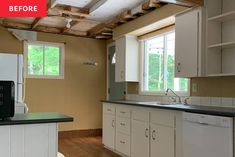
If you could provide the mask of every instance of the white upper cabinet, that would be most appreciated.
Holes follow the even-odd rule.
[[[204,48],[205,50],[204,43],[204,23],[204,13],[203,8],[199,7],[194,9],[176,16],[175,41],[175,77],[196,77],[203,76],[205,72],[204,71],[204,58],[205,60],[204,53]]]
[[[115,41],[116,49],[116,57],[115,76],[115,81],[118,82],[138,82],[139,79],[137,78],[139,77],[138,73],[138,69],[139,51],[139,45],[136,37],[135,36],[131,36],[127,35],[120,38]]]

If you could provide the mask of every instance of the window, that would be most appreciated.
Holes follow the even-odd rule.
[[[26,61],[25,59],[26,68],[25,73],[26,71],[26,77],[33,78],[45,78],[62,79],[64,76],[64,44],[55,43],[41,42],[25,42],[25,49]]]
[[[171,88],[173,90],[177,92],[184,93],[186,94],[188,91],[189,81],[188,79],[178,78],[174,78],[174,74],[175,62],[174,64],[175,56],[175,32],[171,31],[143,41],[144,48],[143,63],[143,68],[142,88],[141,92],[159,93],[163,93],[167,88]]]

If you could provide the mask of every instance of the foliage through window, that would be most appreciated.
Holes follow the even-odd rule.
[[[143,71],[144,73],[142,89],[143,92],[162,92],[166,90],[168,88],[170,88],[175,91],[182,92],[187,92],[188,90],[188,79],[180,78],[174,78],[175,63],[175,32],[173,31],[171,32],[165,33],[150,39],[145,40],[144,43],[144,64]]]
[[[27,42],[26,45],[26,52],[27,62],[26,60],[27,67],[26,71],[28,77],[32,77],[55,78],[63,78],[63,57],[64,45],[62,44],[53,43],[41,42]]]

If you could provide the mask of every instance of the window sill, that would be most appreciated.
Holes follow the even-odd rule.
[[[140,90],[139,95],[145,95],[154,96],[176,96],[174,94],[170,93],[169,93],[166,95],[165,94],[165,92],[163,91],[156,92],[158,91],[154,92],[146,91],[141,91]],[[187,92],[179,92],[175,91],[176,94],[180,96],[186,96],[184,97],[190,96],[190,92],[189,91]]]
[[[64,76],[50,76],[36,75],[27,75],[26,78],[35,79],[64,79]]]

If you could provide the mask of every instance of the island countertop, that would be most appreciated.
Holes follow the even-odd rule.
[[[194,113],[205,114],[221,116],[231,117],[235,117],[235,108],[227,107],[223,107],[207,106],[191,105],[175,104],[163,105],[159,104],[156,102],[149,102],[137,101],[119,100],[102,100],[102,102],[111,103],[121,104],[126,105],[131,105],[145,107],[149,107],[162,109],[171,110],[175,110],[189,112]]]
[[[14,125],[29,124],[46,123],[56,123],[67,122],[71,122],[73,121],[73,117],[72,117],[58,113],[54,112],[47,112],[43,113],[31,113],[19,114],[15,114],[15,116],[14,117],[3,120],[0,120],[0,125]]]

